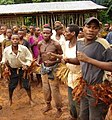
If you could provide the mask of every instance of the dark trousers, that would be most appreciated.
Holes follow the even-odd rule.
[[[20,80],[21,80],[23,88],[26,90],[30,90],[30,86],[29,81],[26,76],[25,80],[23,77],[24,70],[23,72],[22,68],[18,69],[14,68],[12,68],[10,69],[11,73],[9,84],[9,92],[13,92],[16,87],[17,87],[19,79]]]
[[[73,94],[72,93],[73,89],[70,87],[68,87],[68,97],[70,110],[70,113],[73,118],[77,118],[78,116],[78,110],[77,112],[78,108],[78,103],[77,102],[73,100]]]
[[[80,120],[104,120],[108,109],[108,106],[104,103],[100,101],[99,101],[97,105],[95,105],[96,100],[94,100],[96,99],[90,96],[86,95],[87,96],[82,97],[80,103],[80,113],[79,117],[80,115]]]

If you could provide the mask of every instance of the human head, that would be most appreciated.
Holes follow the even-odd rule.
[[[55,28],[55,27],[60,26],[62,23],[59,21],[55,21],[54,26],[54,30]]]
[[[5,25],[1,25],[1,30],[2,34],[4,34],[5,35],[7,30],[7,26]]]
[[[89,17],[91,18],[87,18],[84,23],[84,25],[88,25],[92,22],[96,23],[99,28],[100,28],[100,22],[97,18],[93,17]]]
[[[19,26],[15,25],[13,27],[13,34],[17,34],[19,29]]]
[[[107,23],[105,24],[104,25],[104,29],[105,31],[109,31],[110,25],[111,24]]]
[[[83,28],[81,26],[79,29],[78,39],[83,38],[84,37]]]
[[[64,29],[62,24],[58,26],[57,26],[54,28],[57,34],[59,35],[63,34]]]
[[[28,30],[27,26],[23,25],[22,25],[21,29],[24,30],[25,34],[26,32],[27,34]]]
[[[42,32],[44,40],[47,41],[49,41],[51,39],[52,33],[52,28],[47,24],[46,23],[43,27],[43,32]]]
[[[35,34],[36,36],[40,35],[40,31],[41,32],[39,27],[36,27],[35,30]]]
[[[74,38],[76,39],[79,33],[79,29],[78,25],[74,24],[69,24],[71,25],[68,25],[65,31],[65,35],[64,33],[66,40],[70,40]]]
[[[24,35],[24,30],[20,29],[18,31],[18,35],[20,39],[23,39]]]
[[[12,45],[13,47],[17,47],[19,43],[19,39],[20,39],[18,35],[17,34],[13,34],[11,38]]]
[[[10,38],[11,40],[12,33],[12,29],[10,28],[8,28],[6,32],[6,34],[9,40]]]
[[[88,40],[91,41],[95,39],[96,39],[97,36],[99,32],[100,28],[100,22],[97,18],[93,17],[89,17],[91,18],[87,18],[84,23],[83,30],[84,34],[84,38],[88,41]]]
[[[30,33],[33,35],[35,31],[35,27],[31,25],[29,28]]]

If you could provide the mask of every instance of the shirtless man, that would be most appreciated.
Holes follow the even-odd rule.
[[[52,97],[54,98],[52,99],[54,99],[57,111],[56,113],[56,117],[60,117],[62,113],[61,106],[62,108],[62,103],[59,87],[59,80],[55,77],[55,73],[57,66],[58,68],[58,64],[60,61],[55,58],[51,57],[49,57],[48,53],[51,52],[61,55],[63,53],[60,45],[58,42],[54,41],[51,39],[52,33],[52,29],[47,25],[45,25],[43,29],[43,39],[44,37],[43,41],[40,41],[38,45],[40,54],[40,58],[42,62],[41,73],[42,77],[43,89],[45,101],[47,106],[45,108],[43,112],[43,113],[47,112],[52,109],[51,104]],[[52,92],[52,96],[51,95]]]

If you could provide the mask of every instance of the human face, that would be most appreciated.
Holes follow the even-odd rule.
[[[12,45],[13,46],[15,47],[18,46],[19,42],[19,36],[17,35],[12,35],[11,39]]]
[[[90,22],[89,24],[84,26],[83,29],[84,36],[87,41],[91,41],[94,40],[99,32],[99,30],[100,30],[98,25],[96,25],[98,24],[94,22]]]
[[[5,34],[7,29],[7,27],[5,26],[1,26],[1,30],[2,34]]]
[[[62,29],[64,28],[60,29],[56,31],[58,35],[62,35],[64,30]]]
[[[17,27],[19,26],[13,26],[13,32],[16,33],[17,33],[19,28]]]
[[[35,35],[37,35],[37,37],[40,33],[41,32],[39,27],[35,29]]]
[[[79,31],[78,38],[83,38],[84,36],[84,35],[83,31]]]
[[[49,41],[51,39],[52,33],[51,29],[47,28],[44,28],[42,33],[43,35],[43,37],[45,41]]]
[[[24,33],[24,31],[18,31],[18,35],[20,39],[23,39]]]
[[[105,30],[108,31],[110,26],[109,24],[105,24],[104,27]]]
[[[35,29],[34,26],[31,26],[29,27],[30,33],[34,33]]]
[[[11,29],[7,29],[7,30],[6,34],[9,39],[11,38],[12,34],[12,30]]]
[[[65,39],[71,41],[74,36],[74,32],[70,32],[69,29],[69,27],[67,27],[64,33]]]

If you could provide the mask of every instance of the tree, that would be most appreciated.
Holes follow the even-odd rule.
[[[14,0],[14,1],[16,4],[23,3],[32,3],[32,0]]]
[[[106,0],[101,4],[107,7],[107,10],[102,10],[99,14],[99,19],[104,23],[108,23],[106,22],[111,23],[112,23],[112,0]]]
[[[0,0],[0,4],[14,4],[14,0]]]

